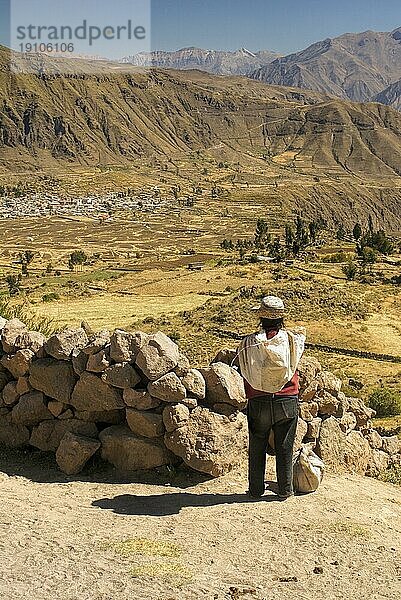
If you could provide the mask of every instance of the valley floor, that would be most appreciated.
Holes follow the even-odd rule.
[[[173,476],[168,474],[144,475],[132,480],[117,477],[112,471],[75,479],[62,475],[47,457],[36,452],[28,454],[1,449],[0,454],[0,595],[5,600],[133,600],[249,600],[336,599],[373,600],[398,598],[401,590],[401,488],[360,476],[326,476],[318,493],[279,503],[269,491],[263,501],[251,502],[245,498],[246,474],[244,467],[223,478],[212,480],[184,471]]]

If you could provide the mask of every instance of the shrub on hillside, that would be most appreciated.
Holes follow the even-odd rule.
[[[358,273],[358,267],[355,262],[351,261],[350,262],[343,266],[342,270],[348,280],[351,281],[355,279]]]
[[[322,262],[327,263],[344,263],[348,261],[349,262],[352,258],[353,254],[347,253],[343,251],[325,256],[322,260]]]
[[[6,299],[0,299],[0,316],[8,320],[16,318],[20,320],[27,325],[28,329],[41,332],[43,335],[48,336],[52,335],[57,329],[56,325],[51,318],[45,317],[39,317],[32,312],[28,303],[27,302],[15,304]]]
[[[381,474],[380,477],[381,480],[396,485],[400,485],[401,487],[401,465],[393,465],[388,469]]]
[[[48,293],[43,295],[42,297],[42,301],[45,302],[52,302],[60,299],[60,297],[58,293],[54,292],[50,292]]]
[[[376,411],[378,417],[389,417],[401,414],[401,395],[397,392],[390,388],[385,387],[379,388],[372,392],[369,398],[369,406]]]

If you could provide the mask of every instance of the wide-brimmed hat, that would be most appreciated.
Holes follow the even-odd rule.
[[[285,307],[283,301],[279,297],[275,296],[267,296],[261,299],[261,304],[250,309],[255,312],[259,317],[263,318],[272,319],[276,319],[283,318],[285,314]]]

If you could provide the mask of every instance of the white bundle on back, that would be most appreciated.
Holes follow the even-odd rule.
[[[239,362],[241,374],[254,389],[270,393],[275,393],[281,390],[294,375],[304,350],[306,336],[302,333],[281,329],[274,337],[268,339],[265,332],[256,333],[246,337],[240,343],[237,354]]]

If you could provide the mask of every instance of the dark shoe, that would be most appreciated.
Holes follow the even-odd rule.
[[[289,498],[294,497],[294,493],[292,491],[291,493],[285,494],[284,495],[278,494],[278,500],[280,501],[284,501],[288,499]]]
[[[263,495],[263,493],[259,494],[257,494],[251,493],[248,489],[246,493],[246,494],[249,499],[255,500],[260,499]]]

